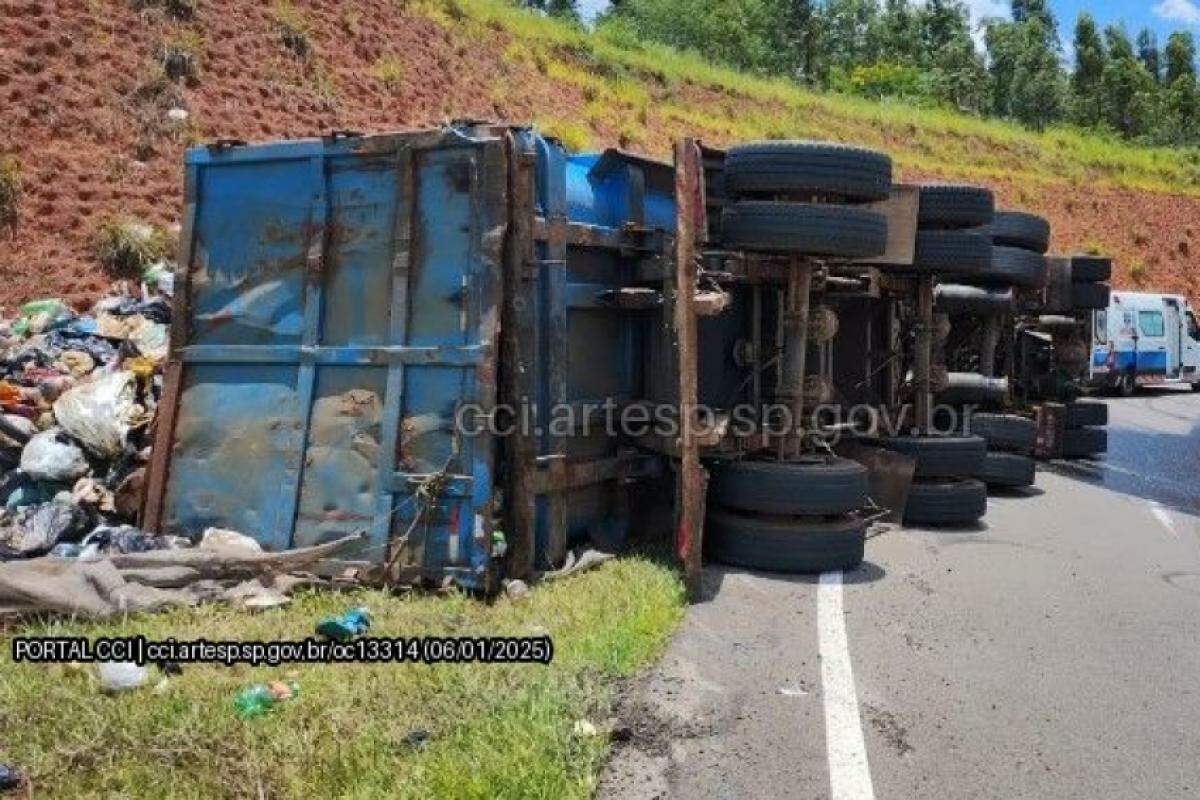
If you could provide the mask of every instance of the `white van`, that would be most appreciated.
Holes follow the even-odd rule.
[[[1132,394],[1136,385],[1190,384],[1194,391],[1200,391],[1200,325],[1186,298],[1180,295],[1113,291],[1108,309],[1094,311],[1091,380],[1094,385],[1115,389],[1126,395]]]

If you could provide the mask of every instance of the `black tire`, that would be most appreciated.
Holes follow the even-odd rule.
[[[956,284],[939,284],[935,289],[935,312],[953,315],[992,315],[1006,313],[1012,311],[1014,306],[1014,297],[1011,289],[999,289]]]
[[[724,168],[725,186],[732,198],[757,193],[823,195],[839,197],[852,201],[875,201],[887,199],[892,191],[892,159],[886,154],[861,148],[829,143],[801,141],[779,141],[748,144],[733,147],[727,152]]]
[[[885,216],[869,209],[852,206],[783,202],[743,201],[726,208],[722,215],[721,229],[723,242],[729,249],[848,258],[870,258],[884,254],[887,244],[887,222]]]
[[[959,228],[989,225],[994,219],[994,197],[991,190],[978,186],[929,184],[920,186],[918,226],[930,228]]]
[[[1062,454],[1064,458],[1083,458],[1106,453],[1108,448],[1106,428],[1093,427],[1069,429],[1064,433]]]
[[[868,495],[868,470],[858,462],[836,457],[813,456],[786,462],[756,461],[734,461],[715,466],[709,496],[716,503],[729,509],[784,515],[839,515],[865,507]]]
[[[1094,426],[1099,427],[1107,426],[1109,420],[1108,405],[1102,402],[1079,401],[1066,404],[1065,423],[1067,428],[1078,428]]]
[[[756,516],[718,508],[708,512],[704,537],[704,551],[710,559],[726,564],[751,569],[790,573],[818,573],[833,570],[854,568],[863,561],[865,546],[865,521],[856,517],[845,517],[831,521],[775,516]]]
[[[1027,453],[1032,450],[1036,439],[1036,425],[1033,420],[1013,414],[1001,414],[980,413],[970,416],[967,422],[971,434],[982,437],[985,441],[989,450],[997,450]]]
[[[1031,213],[1015,211],[996,211],[990,228],[995,245],[1018,248],[1040,254],[1045,254],[1049,248],[1051,229],[1049,222],[1044,218]]]
[[[1076,255],[1071,257],[1071,281],[1078,283],[1088,283],[1105,282],[1111,280],[1112,266],[1112,259],[1108,257],[1085,255]]]
[[[901,436],[882,438],[869,437],[863,442],[906,455],[916,460],[914,476],[921,478],[943,478],[972,476],[976,473],[986,452],[986,443],[980,436],[928,436],[924,437]]]
[[[1036,468],[1034,460],[1026,455],[1002,452],[988,452],[985,457],[981,468],[976,477],[990,487],[1016,488],[1031,486],[1035,483]]]
[[[941,525],[956,524],[969,524],[977,521],[985,515],[987,495],[985,483],[974,479],[960,479],[956,480],[914,481],[910,488],[904,514],[904,523],[911,524]]]
[[[1104,284],[1096,283],[1072,283],[1072,303],[1074,308],[1078,310],[1095,310],[1108,308],[1110,300],[1110,287]]]
[[[976,276],[975,280],[982,284],[1005,286],[1038,287],[1044,285],[1046,273],[1046,264],[1044,256],[1025,250],[1011,247],[993,246],[991,261],[987,268]]]
[[[913,269],[922,273],[947,273],[965,281],[984,272],[991,266],[992,248],[990,239],[979,230],[922,230],[917,232]]]

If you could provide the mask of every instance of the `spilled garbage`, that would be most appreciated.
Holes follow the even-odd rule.
[[[0,562],[48,555],[67,558],[174,548],[191,543],[170,537],[156,537],[134,528],[150,450],[151,424],[161,391],[161,367],[168,354],[171,280],[168,264],[152,265],[140,286],[118,283],[115,292],[81,314],[58,299],[39,300],[22,305],[15,318],[0,321],[0,523]]]

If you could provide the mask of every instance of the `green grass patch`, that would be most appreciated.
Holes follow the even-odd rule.
[[[0,230],[7,229],[15,229],[19,220],[23,188],[22,172],[20,164],[14,156],[0,156]]]
[[[595,33],[559,20],[523,10],[503,0],[413,0],[404,7],[477,39],[486,32],[503,31],[513,38],[505,52],[507,61],[533,63],[547,76],[579,87],[604,80],[634,82],[660,89],[675,106],[692,106],[694,123],[708,117],[710,125],[698,126],[691,132],[726,143],[745,138],[807,137],[854,142],[892,152],[899,166],[981,180],[1010,179],[1033,186],[1050,183],[1103,184],[1125,188],[1200,195],[1200,151],[1196,148],[1145,147],[1063,126],[1038,133],[1012,123],[982,118],[947,109],[813,92],[789,80],[753,75],[711,63],[698,54],[640,41],[623,25],[602,25]],[[699,97],[696,92],[720,94],[736,102],[715,104],[712,97]]]
[[[0,660],[0,761],[18,766],[32,778],[39,796],[62,798],[104,797],[287,798],[379,797],[566,798],[591,796],[608,738],[576,729],[580,719],[602,726],[616,679],[630,675],[660,655],[683,610],[683,591],[674,572],[649,560],[623,559],[575,577],[536,588],[524,602],[500,599],[490,605],[464,596],[396,595],[375,591],[301,594],[289,608],[254,615],[213,607],[133,618],[113,624],[38,623],[14,632],[21,635],[145,635],[152,638],[267,640],[305,638],[317,620],[352,605],[367,605],[374,615],[373,635],[551,635],[556,649],[552,665],[322,665],[252,668],[191,666],[160,695],[149,688],[111,698],[98,693],[93,677],[63,668],[14,664],[6,642]],[[281,677],[296,670],[301,696],[257,719],[242,722],[233,713],[232,698],[245,685]]]

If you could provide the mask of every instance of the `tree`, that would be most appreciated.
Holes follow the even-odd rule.
[[[1057,24],[1047,0],[1012,0],[1011,6],[1013,23],[1021,24],[1031,22],[1039,22],[1042,26],[1042,31],[1047,42],[1052,42],[1057,49]]]
[[[779,18],[782,22],[781,29],[787,69],[799,80],[810,85],[819,85],[825,82],[822,18],[814,0],[780,0]]]
[[[992,108],[994,114],[1012,118],[1039,130],[1062,116],[1065,95],[1062,70],[1058,56],[1059,47],[1052,16],[1041,0],[1013,0],[1013,21],[990,19],[985,27],[985,40],[990,60],[989,68],[992,78]]]
[[[1144,136],[1151,132],[1156,120],[1157,88],[1153,78],[1136,56],[1128,35],[1123,27],[1111,25],[1105,29],[1105,38],[1108,50],[1108,60],[1103,75],[1103,84],[1108,124],[1128,138]]]
[[[1163,112],[1163,121],[1160,127],[1160,140],[1169,144],[1186,144],[1200,142],[1200,90],[1197,85],[1195,62],[1195,44],[1192,35],[1186,32],[1177,32],[1170,35],[1165,48],[1166,67],[1162,100]]]
[[[1100,125],[1104,119],[1103,75],[1107,60],[1107,55],[1093,17],[1084,11],[1078,17],[1074,34],[1075,67],[1071,80],[1072,104],[1072,115],[1077,123],[1087,126]]]
[[[1175,32],[1169,36],[1165,50],[1166,69],[1165,80],[1169,86],[1181,77],[1188,76],[1195,78],[1196,74],[1195,64],[1196,50],[1194,38],[1190,32]]]
[[[1149,28],[1144,28],[1138,33],[1137,43],[1138,58],[1153,79],[1157,83],[1162,81],[1162,75],[1159,52],[1156,35]]]

